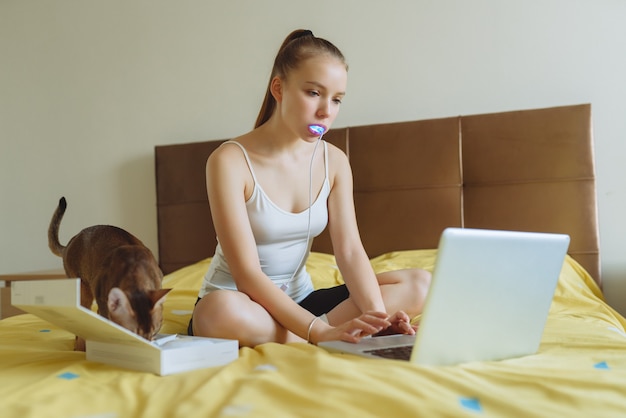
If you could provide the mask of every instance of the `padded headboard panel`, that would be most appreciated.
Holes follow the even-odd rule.
[[[324,138],[342,149],[349,157],[353,169],[355,206],[362,239],[370,257],[394,250],[436,248],[442,230],[449,226],[567,233],[571,236],[570,253],[599,282],[599,249],[590,104],[571,106],[332,129]],[[216,240],[206,196],[204,168],[207,156],[223,141],[208,141],[199,143],[159,146],[155,149],[160,263],[166,273],[212,255]],[[333,252],[328,234],[324,232],[314,243],[314,251]]]

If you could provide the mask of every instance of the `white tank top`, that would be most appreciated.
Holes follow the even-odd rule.
[[[279,287],[288,283],[286,293],[298,303],[313,290],[311,278],[305,266],[314,237],[319,235],[326,227],[328,220],[327,200],[330,193],[330,187],[328,175],[328,155],[326,142],[322,140],[324,147],[325,178],[321,189],[317,197],[308,209],[298,213],[291,213],[280,208],[270,200],[257,180],[250,160],[244,147],[236,141],[228,141],[224,144],[235,144],[242,150],[254,181],[254,188],[251,196],[246,202],[247,213],[255,240],[262,271]],[[219,242],[199,292],[199,298],[214,290],[220,289],[237,290],[237,289]],[[307,241],[309,218],[310,209],[310,235]],[[303,184],[302,187],[309,188],[309,184]]]

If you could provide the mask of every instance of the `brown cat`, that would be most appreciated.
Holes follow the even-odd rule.
[[[172,289],[161,289],[163,275],[151,251],[138,239],[123,229],[106,225],[97,225],[86,228],[72,238],[66,246],[61,245],[58,238],[59,226],[67,206],[64,196],[60,201],[51,221],[48,232],[49,247],[53,253],[63,258],[64,269],[68,277],[76,277],[81,279],[81,305],[90,309],[95,296],[99,314],[149,340],[161,329],[163,305],[166,294]],[[74,349],[80,351],[85,351],[85,341],[77,336]]]

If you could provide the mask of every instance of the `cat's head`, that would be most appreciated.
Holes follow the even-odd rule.
[[[102,271],[98,281],[99,285],[100,297],[106,299],[107,310],[109,319],[129,330],[149,340],[160,330],[163,318],[163,305],[166,295],[172,289],[160,289],[163,274],[149,249],[144,246],[134,245],[125,245],[117,248],[105,259]]]
[[[172,289],[161,289],[145,291],[137,290],[130,292],[126,292],[116,286],[115,288],[110,289],[107,302],[110,319],[125,328],[149,340],[151,340],[159,331],[162,325],[163,315],[163,305],[166,295]]]

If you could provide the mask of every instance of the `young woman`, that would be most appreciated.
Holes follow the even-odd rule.
[[[327,132],[337,115],[347,86],[347,65],[341,52],[331,43],[305,30],[296,30],[286,38],[277,55],[264,102],[254,130],[222,145],[209,157],[206,167],[207,191],[219,243],[203,283],[189,328],[193,335],[237,339],[243,347],[268,342],[316,342],[331,340],[358,342],[362,337],[378,333],[415,333],[409,319],[420,312],[430,283],[430,274],[422,270],[402,270],[375,275],[360,239],[354,211],[351,169],[346,154],[322,140],[318,130]],[[336,260],[346,285],[315,291],[305,265],[313,238],[324,230],[327,224],[329,228]]]

